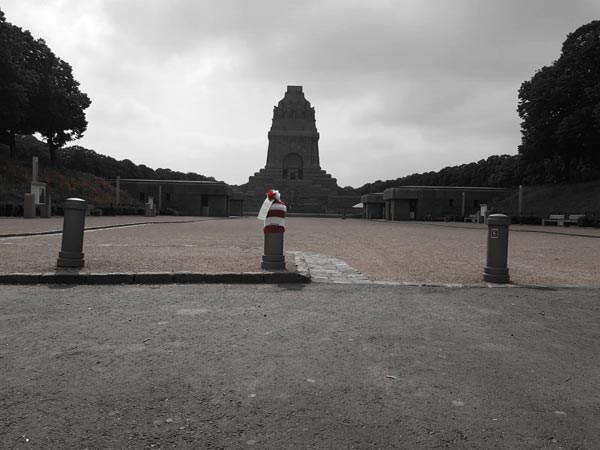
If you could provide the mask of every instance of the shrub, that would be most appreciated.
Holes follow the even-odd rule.
[[[537,216],[524,216],[520,217],[514,217],[513,219],[513,223],[518,223],[528,225],[541,225],[542,223],[542,218]]]
[[[165,208],[160,211],[161,216],[162,215],[165,215],[176,216],[180,215],[179,211],[176,210],[171,208]]]
[[[579,220],[578,221],[578,226],[583,227],[590,227],[595,226],[599,223],[598,222],[597,218],[589,214],[587,214],[577,219]]]

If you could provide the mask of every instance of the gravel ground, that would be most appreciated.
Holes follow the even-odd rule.
[[[600,312],[596,289],[506,289],[314,284],[299,285],[29,286],[2,286],[0,306],[0,448],[9,450],[158,449],[487,449],[599,450],[600,446],[599,360]]]
[[[486,256],[486,226],[474,224],[395,222],[291,217],[286,220],[285,250],[320,254],[340,258],[373,280],[388,281],[444,283],[480,283]],[[247,272],[259,271],[263,244],[261,225],[255,218],[247,217],[172,224],[152,224],[85,232],[84,248],[86,262],[85,272],[193,271],[213,273],[226,271]],[[512,283],[559,286],[600,286],[600,229],[512,226],[509,241],[509,266]],[[61,235],[0,238],[0,273],[33,272],[50,272],[54,270],[61,242]],[[0,233],[39,231],[61,228],[61,217],[46,220],[0,219]],[[139,221],[148,219],[125,217],[90,217],[85,226],[109,225],[121,221]],[[150,220],[184,222],[203,218],[161,217]],[[294,268],[293,256],[287,255],[287,267]]]

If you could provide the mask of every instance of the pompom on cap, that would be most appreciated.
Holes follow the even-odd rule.
[[[267,196],[270,200],[279,200],[280,198],[280,192],[277,190],[270,189],[266,194]]]

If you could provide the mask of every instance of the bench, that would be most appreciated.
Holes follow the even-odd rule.
[[[86,208],[85,216],[102,216],[102,209],[92,204],[88,204]]]
[[[567,217],[569,218],[564,221],[565,226],[570,226],[568,225],[573,224],[578,225],[579,221],[579,218],[583,217],[586,215],[581,215],[573,214],[575,215],[570,215]]]
[[[564,226],[565,222],[565,215],[563,214],[557,214],[553,215],[550,215],[548,219],[542,219],[542,225],[544,226],[547,224],[552,223],[556,223],[557,226]]]
[[[470,214],[469,216],[464,218],[464,221],[465,223],[469,221],[472,223],[478,223],[479,219],[478,218],[478,214]]]

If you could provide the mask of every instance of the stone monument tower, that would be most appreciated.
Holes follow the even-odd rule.
[[[239,187],[245,194],[245,210],[251,212],[258,211],[267,191],[274,188],[281,191],[283,200],[288,204],[290,213],[342,213],[345,208],[349,208],[361,199],[352,192],[346,192],[337,186],[336,179],[321,169],[319,159],[319,134],[316,127],[315,110],[304,96],[302,86],[288,86],[283,99],[274,107],[272,125],[268,135],[269,141],[266,166],[249,178],[248,183]]]

